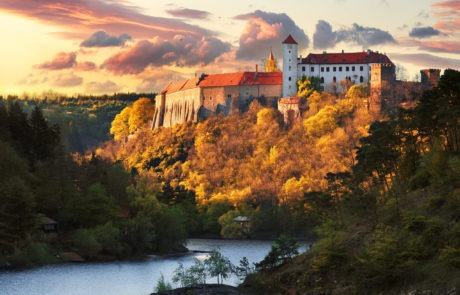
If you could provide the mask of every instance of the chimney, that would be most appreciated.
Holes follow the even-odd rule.
[[[344,51],[342,48],[342,53],[343,55]]]
[[[254,65],[257,67],[255,67],[256,69],[256,73],[258,73],[258,64]]]

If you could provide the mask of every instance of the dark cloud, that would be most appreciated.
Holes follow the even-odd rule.
[[[337,41],[337,33],[333,31],[331,25],[327,22],[323,20],[319,20],[317,24],[316,25],[316,30],[313,36],[313,40],[314,48],[320,49],[324,49],[334,47]]]
[[[289,16],[284,13],[271,13],[257,10],[253,13],[236,16],[235,19],[247,21],[245,28],[240,36],[239,45],[237,52],[237,58],[249,60],[259,60],[268,56],[271,47],[276,57],[281,57],[281,43],[290,33],[299,44],[299,51],[303,48],[308,47],[309,43],[309,39],[303,30],[295,24],[293,20]]]
[[[123,88],[114,82],[108,80],[104,82],[91,82],[87,83],[85,87],[86,93],[97,94],[105,93],[106,94],[114,93],[119,91]]]
[[[76,54],[77,53],[73,52],[68,53],[62,52],[56,55],[51,61],[48,61],[36,66],[36,68],[40,69],[55,70],[60,70],[64,69],[71,68],[76,64]]]
[[[62,74],[55,77],[52,82],[53,85],[59,87],[71,87],[81,85],[83,82],[83,78],[75,75],[76,74],[70,73],[65,73],[67,74]]]
[[[440,35],[441,33],[439,30],[435,29],[432,27],[415,27],[417,28],[413,28],[409,34],[409,36],[417,38],[425,38]]]
[[[118,37],[109,35],[104,31],[97,31],[88,38],[81,43],[80,46],[83,47],[104,47],[119,46],[123,46],[127,41],[131,39],[131,36],[127,34],[122,34]]]
[[[364,48],[369,48],[370,46],[388,43],[397,43],[390,33],[377,28],[361,26],[355,23],[348,29],[342,29],[335,31],[333,31],[330,24],[323,20],[318,21],[314,35],[314,48],[323,49],[334,47],[337,43],[342,42],[354,43],[360,45]]]
[[[105,60],[102,67],[118,75],[131,74],[136,74],[141,72],[149,66],[159,67],[166,65],[186,66],[205,65],[211,62],[223,53],[230,50],[230,44],[221,41],[213,37],[208,37],[196,38],[192,36],[185,37],[177,34],[172,40],[168,41],[157,39],[153,41],[144,40],[139,42],[133,47],[127,50],[114,55]]]
[[[211,15],[210,13],[206,11],[198,10],[184,8],[180,8],[178,9],[174,9],[166,10],[167,13],[175,17],[179,17],[193,19],[199,19],[204,20],[208,19]]]
[[[393,53],[388,55],[391,56],[392,60],[403,63],[410,63],[419,67],[434,68],[442,68],[440,69],[450,68],[460,70],[460,59],[446,58],[433,55],[429,54],[409,54]]]
[[[38,1],[34,0],[2,0],[0,3],[0,10],[34,19],[40,22],[56,26],[65,27],[67,32],[82,32],[89,34],[100,29],[113,35],[123,32],[138,38],[150,38],[153,36],[159,36],[163,38],[169,38],[177,34],[204,36],[213,36],[214,33],[198,26],[190,25],[180,20],[167,18],[149,16],[141,13],[139,8],[127,5],[125,1],[83,0],[42,0]]]

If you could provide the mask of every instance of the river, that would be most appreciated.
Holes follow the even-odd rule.
[[[193,253],[174,257],[150,256],[144,259],[135,261],[124,261],[97,263],[70,263],[51,265],[24,270],[6,271],[0,271],[0,295],[113,295],[145,295],[153,292],[157,281],[163,273],[166,280],[171,282],[171,277],[180,262],[187,266],[192,264],[194,258],[205,259],[207,254],[199,253]],[[250,262],[258,262],[270,251],[271,241],[232,240],[189,239],[186,246],[191,250],[206,251],[217,249],[234,264],[238,265],[241,257],[247,257]],[[223,282],[230,285],[237,285],[240,281],[235,277],[231,277]],[[299,251],[304,252],[306,248],[304,242]],[[208,279],[208,283],[215,282],[215,279]]]

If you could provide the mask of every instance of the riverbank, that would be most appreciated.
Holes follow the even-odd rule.
[[[201,295],[249,295],[240,291],[237,287],[221,284],[197,284],[189,286],[167,291],[155,293],[151,293],[150,295],[186,295],[190,294]]]

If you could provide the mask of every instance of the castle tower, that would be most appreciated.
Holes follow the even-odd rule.
[[[282,43],[283,59],[283,97],[288,97],[297,95],[297,58],[298,44],[290,34]]]
[[[393,93],[395,82],[395,69],[394,65],[389,63],[390,64],[372,64],[371,67],[370,90],[370,95],[369,108],[371,112],[379,113],[383,104],[389,107],[395,107],[397,102],[394,99],[394,93]]]
[[[420,70],[421,78],[421,82],[422,86],[429,89],[429,88],[436,87],[438,84],[440,77],[440,70],[438,69],[422,69],[424,70]]]
[[[272,51],[271,49],[269,57],[266,62],[265,68],[265,72],[277,72],[279,71],[277,65],[276,61],[273,55]]]

